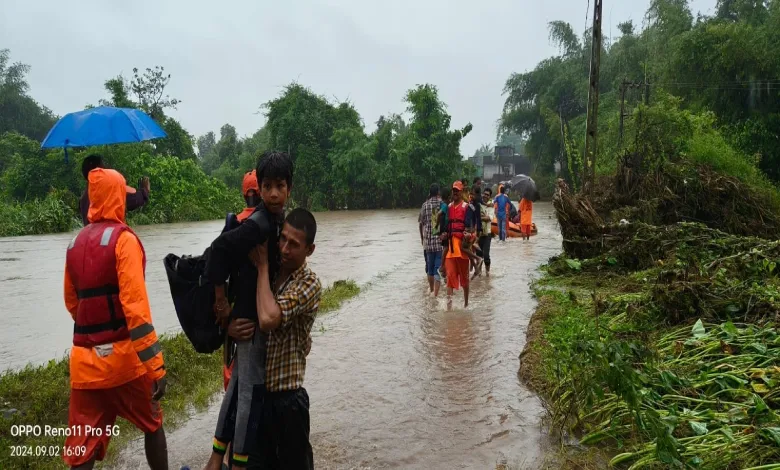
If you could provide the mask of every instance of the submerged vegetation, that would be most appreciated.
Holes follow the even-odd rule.
[[[62,429],[67,425],[69,396],[69,378],[68,359],[64,358],[36,366],[29,365],[23,369],[6,371],[0,378],[0,468],[17,468],[21,465],[37,468],[66,468],[60,456],[14,457],[11,453],[11,446],[31,446],[34,455],[38,446],[52,446],[61,449],[65,438],[61,436],[12,436],[12,425],[39,425]],[[192,409],[201,410],[208,406],[214,394],[220,390],[222,385],[222,350],[209,354],[197,354],[184,334],[164,335],[160,338],[166,366],[168,381],[167,392],[162,401],[166,429],[172,429],[186,421]],[[339,308],[342,304],[360,293],[360,287],[352,281],[337,281],[322,292],[320,314],[325,314]],[[119,435],[113,436],[107,459],[114,459],[127,441],[141,435],[128,421],[118,419]]]

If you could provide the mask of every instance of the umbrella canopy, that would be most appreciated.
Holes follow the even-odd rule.
[[[539,194],[535,183],[533,179],[526,175],[522,174],[514,176],[510,181],[509,185],[513,191],[518,193],[521,197],[536,202],[539,198]]]
[[[102,106],[72,113],[66,115],[55,124],[42,143],[41,148],[82,147],[137,142],[166,137],[168,136],[151,117],[137,109]]]

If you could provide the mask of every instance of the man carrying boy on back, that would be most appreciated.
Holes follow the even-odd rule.
[[[210,282],[214,283],[216,300],[214,308],[219,321],[245,319],[254,322],[253,331],[251,338],[237,341],[233,372],[221,407],[213,444],[213,452],[206,469],[219,470],[228,444],[232,442],[232,463],[235,468],[254,466],[259,457],[257,449],[257,437],[265,378],[265,359],[267,335],[257,328],[256,296],[258,273],[248,254],[259,244],[268,243],[269,248],[266,259],[268,275],[265,279],[275,279],[281,264],[278,243],[285,206],[292,187],[293,165],[289,156],[283,152],[268,151],[260,158],[256,171],[256,177],[262,201],[248,217],[236,228],[220,235],[211,245],[211,251],[205,272]],[[232,307],[228,301],[225,284],[229,276],[236,299]]]
[[[429,292],[435,296],[438,296],[441,280],[439,274],[439,270],[442,265],[442,246],[439,236],[438,216],[441,209],[442,200],[439,196],[439,186],[435,183],[430,186],[429,197],[422,206],[418,218],[421,241],[426,258],[426,272],[429,284]]]
[[[315,250],[316,220],[308,210],[299,208],[290,212],[285,220],[279,241],[279,250],[281,254],[281,269],[276,279],[270,277],[268,259],[269,242],[259,246],[252,252],[252,260],[258,270],[256,297],[259,326],[268,336],[265,385],[266,391],[263,402],[259,445],[263,459],[263,468],[296,469],[313,469],[313,453],[309,438],[310,432],[309,397],[303,386],[306,364],[306,351],[310,334],[319,305],[321,294],[321,284],[317,276],[307,266],[306,260]]]

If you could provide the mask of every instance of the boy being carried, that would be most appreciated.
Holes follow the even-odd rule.
[[[232,443],[232,467],[257,466],[262,457],[258,447],[258,431],[265,379],[265,366],[267,335],[258,329],[255,297],[259,273],[249,258],[250,251],[259,244],[268,243],[267,263],[270,279],[274,280],[279,272],[281,261],[278,242],[284,215],[284,208],[292,187],[293,165],[289,156],[283,152],[268,151],[260,159],[255,173],[262,201],[239,226],[220,235],[211,245],[211,254],[206,266],[206,275],[215,286],[216,301],[214,308],[219,320],[226,322],[229,318],[234,327],[240,326],[241,332],[237,342],[234,367],[220,411],[213,443],[213,452],[206,469],[216,470],[220,468],[228,443]],[[231,289],[235,289],[235,303],[231,306],[225,293],[225,280],[231,276]]]

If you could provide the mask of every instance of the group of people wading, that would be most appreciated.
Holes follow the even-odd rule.
[[[293,162],[285,152],[266,152],[259,160],[256,170],[245,175],[242,191],[248,207],[238,215],[238,227],[224,230],[212,243],[204,274],[215,288],[214,320],[224,325],[231,340],[230,361],[224,372],[226,391],[217,421],[210,460],[205,468],[217,470],[228,464],[235,468],[313,469],[313,454],[309,439],[309,398],[303,386],[307,355],[311,346],[310,333],[320,301],[321,283],[305,262],[315,249],[316,220],[306,209],[295,209],[284,215],[293,180]],[[81,209],[86,208],[85,225],[67,247],[64,288],[65,304],[74,321],[73,347],[70,354],[70,380],[69,427],[76,430],[112,428],[118,415],[128,420],[145,434],[146,461],[153,470],[169,468],[160,401],[167,389],[164,354],[153,326],[145,281],[146,256],[140,239],[125,223],[125,213],[131,199],[137,207],[149,200],[148,180],[143,181],[139,193],[126,186],[125,179],[119,172],[104,168],[99,155],[86,158],[81,168],[88,182]],[[65,447],[79,450],[62,454],[66,464],[74,468],[92,468],[96,460],[103,460],[113,432],[73,432],[66,438]]]
[[[446,282],[447,292],[447,307],[451,309],[453,292],[462,287],[464,294],[464,307],[468,307],[470,280],[481,275],[484,267],[486,277],[490,275],[491,261],[490,251],[493,235],[490,209],[493,192],[488,186],[483,189],[481,179],[476,177],[468,193],[466,179],[455,181],[450,188],[440,189],[438,184],[431,184],[428,198],[423,204],[418,217],[419,233],[424,252],[426,273],[431,295],[438,296],[442,280]],[[497,219],[499,241],[505,241],[509,213],[513,207],[504,187],[499,185],[499,193],[492,205]],[[521,223],[523,239],[530,239],[532,206],[531,200],[523,199],[519,202],[521,213],[518,219]]]

